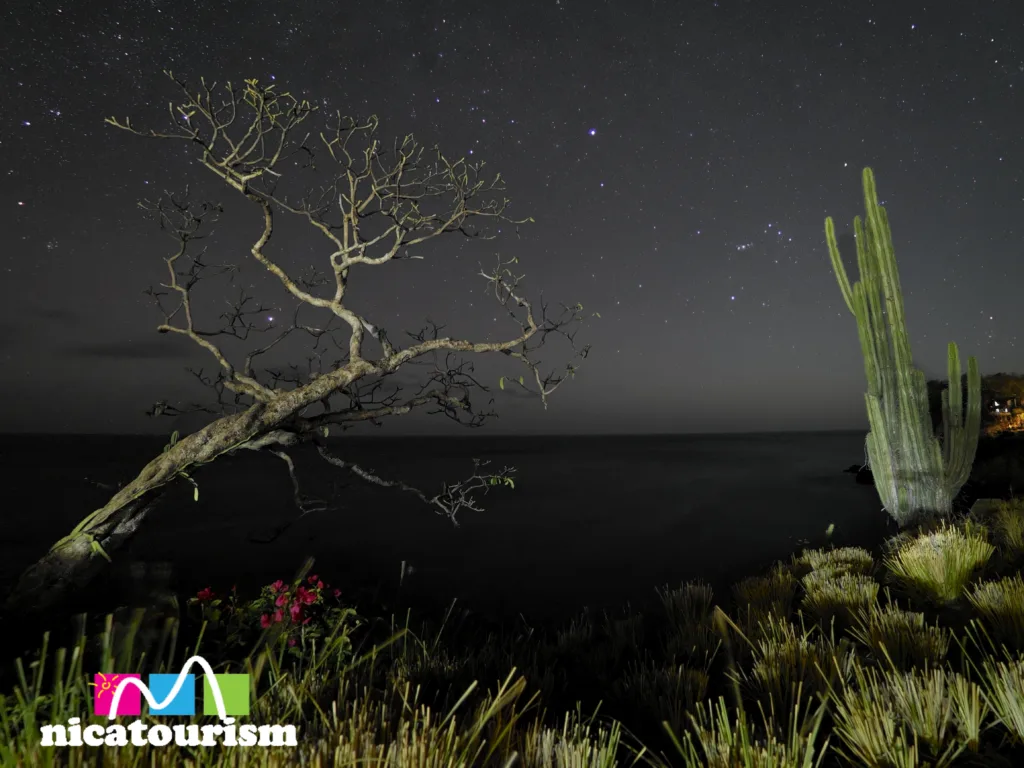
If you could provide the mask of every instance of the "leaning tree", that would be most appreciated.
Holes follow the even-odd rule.
[[[482,165],[450,160],[437,148],[426,148],[409,135],[385,145],[379,137],[377,119],[356,120],[337,114],[316,132],[298,133],[318,107],[252,79],[237,87],[202,83],[195,89],[166,72],[184,95],[170,106],[172,125],[166,132],[136,129],[129,120],[106,119],[106,123],[135,135],[185,143],[199,164],[256,209],[262,224],[249,247],[253,266],[272,278],[294,306],[289,324],[267,324],[264,308],[243,290],[218,323],[204,328],[195,300],[198,283],[239,267],[213,264],[197,245],[223,210],[219,204],[191,199],[187,191],[140,204],[177,243],[166,261],[166,282],[149,292],[164,316],[156,331],[183,336],[198,345],[215,362],[215,373],[192,372],[217,395],[212,405],[190,407],[211,413],[208,425],[171,443],[130,481],[24,572],[6,601],[8,609],[39,610],[55,604],[89,582],[138,528],[173,482],[197,483],[196,470],[240,449],[269,452],[284,460],[300,511],[309,511],[312,502],[301,493],[289,448],[307,442],[328,463],[367,482],[413,494],[452,521],[461,509],[479,510],[480,498],[490,487],[511,482],[512,468],[491,472],[475,461],[471,476],[430,492],[368,470],[325,439],[334,431],[424,409],[476,427],[492,414],[493,397],[481,408],[474,403],[490,390],[475,377],[468,354],[498,353],[519,369],[498,380],[537,396],[546,408],[550,393],[572,376],[589,349],[574,340],[583,318],[582,305],[559,305],[556,311],[524,297],[513,259],[498,258],[493,268],[480,271],[483,286],[511,320],[513,331],[499,341],[451,338],[434,322],[399,339],[388,334],[380,318],[372,318],[351,303],[348,286],[353,270],[380,268],[392,262],[425,258],[425,246],[443,235],[492,238],[481,226],[489,222],[526,223],[510,217],[501,176],[484,177]],[[275,224],[285,216],[311,228],[324,247],[324,270],[300,273],[287,267],[275,240]],[[274,368],[259,363],[287,337],[308,338],[312,351],[305,364]],[[570,360],[564,367],[544,374],[536,351],[554,336],[567,342]],[[326,171],[317,185],[294,194],[286,188],[289,179]],[[418,385],[407,396],[392,376],[404,367],[419,373]],[[171,415],[184,411],[161,401],[152,412]],[[243,352],[233,356],[226,346],[249,341]]]

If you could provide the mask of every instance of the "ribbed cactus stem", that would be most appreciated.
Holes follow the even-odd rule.
[[[865,444],[876,488],[886,509],[902,526],[924,517],[950,514],[953,500],[969,476],[979,439],[981,415],[981,382],[976,359],[968,359],[968,397],[964,408],[959,352],[954,342],[948,345],[949,390],[942,397],[943,437],[940,442],[932,426],[924,372],[914,368],[898,271],[887,214],[878,202],[873,173],[869,167],[863,171],[865,217],[853,219],[860,281],[851,284],[839,252],[832,218],[826,218],[825,229],[832,264],[844,301],[856,319],[867,382],[866,405],[870,428]]]

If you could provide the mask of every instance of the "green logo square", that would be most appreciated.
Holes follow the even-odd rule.
[[[243,674],[216,674],[214,678],[223,699],[226,716],[248,716],[250,712],[250,694],[249,675]],[[218,715],[216,700],[213,694],[210,677],[204,675],[203,692],[203,709],[204,715]]]

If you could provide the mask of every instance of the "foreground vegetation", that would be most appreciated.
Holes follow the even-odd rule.
[[[1024,555],[1024,500],[989,505],[955,524],[940,522],[894,538],[879,558],[860,548],[808,549],[719,595],[700,582],[659,589],[657,612],[582,613],[561,629],[473,627],[452,612],[435,622],[361,619],[338,591],[305,571],[291,584],[278,582],[250,601],[205,590],[190,600],[182,620],[168,618],[157,629],[143,610],[122,623],[108,616],[97,639],[82,626],[73,647],[54,651],[46,638],[36,658],[17,661],[14,680],[0,702],[0,760],[6,765],[177,765],[576,766],[895,766],[1016,765],[1024,753],[1024,581],[1017,570]],[[40,746],[39,726],[87,716],[92,704],[87,672],[177,672],[185,658],[197,652],[228,670],[249,673],[254,696],[249,722],[298,725],[298,748],[185,747],[57,748]]]

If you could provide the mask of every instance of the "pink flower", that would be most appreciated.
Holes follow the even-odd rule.
[[[297,640],[294,638],[289,638],[288,643],[288,647],[293,647],[297,644]]]
[[[289,595],[287,592],[283,592],[276,598],[275,603],[276,606],[281,607],[288,603],[289,599]]]
[[[284,615],[282,610],[278,609],[273,613],[273,619],[274,623],[279,623],[284,621]]]
[[[271,585],[272,590],[276,593],[281,592],[286,590],[286,587],[283,581],[279,579],[272,584]]]
[[[260,618],[260,623],[261,627],[265,629],[269,628],[272,624],[272,620],[270,614],[263,614]]]
[[[296,602],[290,606],[289,611],[291,618],[293,622],[298,623],[301,617],[302,611],[302,605]]]
[[[296,601],[308,605],[315,603],[317,599],[317,595],[314,591],[306,589],[301,586],[297,588]]]
[[[312,617],[305,617],[307,618],[303,619],[302,624],[305,625],[309,623],[312,619]]]
[[[196,596],[200,602],[211,600],[214,596],[214,592],[208,587],[199,591]]]
[[[324,589],[325,585],[323,581],[318,580],[316,584],[317,589],[320,590]]]
[[[341,593],[341,590],[337,588],[333,590],[333,596],[336,598],[340,597]]]
[[[307,578],[308,583],[312,584],[318,581],[318,576],[314,574],[315,575],[311,575]]]

